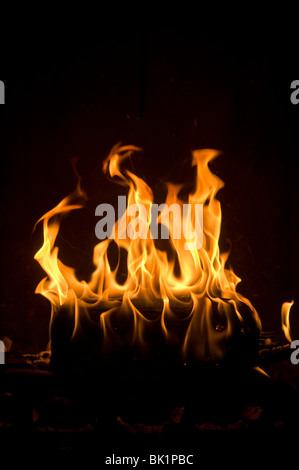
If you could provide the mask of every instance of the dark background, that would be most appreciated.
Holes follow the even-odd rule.
[[[291,82],[299,78],[295,43],[272,33],[264,36],[204,37],[189,31],[147,28],[141,31],[99,36],[97,44],[87,46],[34,44],[2,47],[0,78],[6,85],[6,104],[0,108],[1,135],[1,269],[0,338],[6,336],[12,339],[14,352],[37,352],[47,347],[50,306],[48,301],[34,294],[35,287],[45,274],[32,258],[42,243],[40,228],[32,235],[35,221],[74,189],[76,180],[69,160],[78,156],[78,169],[89,196],[88,210],[70,216],[65,238],[60,240],[62,259],[76,267],[79,278],[88,277],[92,269],[92,247],[96,242],[94,231],[96,220],[92,209],[101,202],[114,201],[120,188],[107,183],[101,172],[101,163],[116,142],[141,146],[145,151],[134,159],[135,170],[154,188],[159,178],[173,177],[177,181],[190,181],[188,159],[192,149],[208,147],[222,150],[222,155],[210,165],[214,172],[224,180],[225,186],[219,193],[223,214],[221,246],[226,249],[230,240],[232,247],[229,262],[242,280],[238,290],[251,300],[260,315],[264,329],[280,332],[280,308],[284,301],[295,300],[291,318],[295,340],[299,337],[298,316],[298,209],[299,107],[290,103]]]

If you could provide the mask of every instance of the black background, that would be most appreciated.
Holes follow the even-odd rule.
[[[154,187],[159,178],[173,177],[176,181],[190,182],[188,159],[192,149],[209,147],[221,150],[222,154],[210,167],[224,180],[225,186],[218,195],[222,204],[223,216],[221,245],[226,249],[230,240],[232,247],[229,262],[242,280],[238,290],[251,300],[260,315],[264,329],[280,332],[280,308],[284,301],[295,300],[291,318],[295,338],[299,336],[298,319],[298,270],[299,252],[297,243],[298,211],[299,106],[290,104],[291,82],[299,77],[295,42],[277,34],[236,36],[230,38],[212,35],[204,37],[193,31],[148,28],[140,31],[100,35],[96,44],[81,46],[61,44],[48,46],[43,44],[10,46],[2,50],[0,77],[6,88],[6,104],[0,108],[1,130],[1,267],[0,338],[6,336],[12,339],[14,352],[37,352],[47,347],[50,306],[47,301],[33,292],[44,274],[32,257],[42,243],[40,229],[32,234],[35,221],[74,189],[76,180],[69,160],[78,156],[78,169],[90,198],[87,213],[79,212],[70,218],[70,228],[65,227],[69,242],[61,242],[61,257],[77,268],[79,278],[87,277],[92,269],[92,247],[96,242],[94,232],[95,220],[93,209],[98,203],[114,201],[119,189],[107,183],[101,172],[101,163],[116,142],[140,146],[145,151],[134,159],[135,171]]]

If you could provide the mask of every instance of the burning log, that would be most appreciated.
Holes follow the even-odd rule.
[[[103,322],[102,314],[105,318],[107,304],[97,306],[79,311],[80,323],[75,327],[85,332],[83,336],[73,334],[75,326],[74,319],[69,314],[69,309],[62,306],[53,317],[51,328],[51,362],[53,366],[76,364],[82,366],[89,363],[111,364],[115,363],[152,364],[170,364],[180,366],[186,362],[191,364],[199,361],[213,364],[217,363],[212,347],[222,348],[221,362],[243,363],[243,365],[255,363],[258,355],[258,348],[259,330],[253,322],[248,321],[246,330],[237,318],[233,327],[233,335],[227,335],[227,324],[221,321],[216,304],[209,312],[210,335],[214,335],[209,345],[202,338],[202,332],[193,329],[191,319],[192,305],[170,302],[171,316],[169,326],[163,316],[163,302],[158,300],[148,304],[137,299],[132,302],[133,310],[123,310],[122,304],[118,302],[117,306],[113,302],[113,312],[109,309],[109,322]],[[246,320],[246,315],[250,318],[250,311],[245,304],[239,309]],[[201,323],[205,321],[205,312],[197,312],[197,316],[202,315]],[[138,309],[138,317],[134,311],[134,308]],[[164,329],[160,324],[165,321]],[[133,322],[141,322],[136,326]]]
[[[196,424],[200,430],[209,425],[229,427],[244,418],[244,427],[253,419],[248,414],[250,409],[257,406],[262,410],[271,407],[271,413],[276,414],[279,406],[282,411],[289,400],[282,401],[282,395],[289,393],[289,399],[294,400],[293,392],[279,386],[278,382],[250,367],[246,367],[231,362],[219,365],[203,363],[181,365],[157,364],[152,368],[148,362],[144,367],[139,367],[135,364],[111,364],[107,367],[102,364],[93,364],[83,370],[68,368],[61,372],[48,365],[48,370],[40,368],[41,355],[8,360],[7,368],[0,370],[0,402],[3,392],[13,395],[21,411],[15,419],[26,420],[23,425],[30,421],[32,426],[37,426],[41,429],[57,427],[63,415],[69,421],[74,403],[78,402],[79,408],[83,406],[84,413],[66,423],[75,429],[82,428],[99,421],[103,427],[104,423],[113,421],[132,433],[163,433],[165,429],[174,424],[184,428]],[[272,363],[276,363],[278,372],[281,366],[275,350],[281,346],[274,346]],[[264,414],[260,412],[257,420]]]

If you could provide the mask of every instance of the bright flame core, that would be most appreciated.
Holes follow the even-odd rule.
[[[290,323],[290,315],[291,307],[293,306],[294,302],[295,301],[290,301],[292,302],[285,302],[282,304],[281,311],[281,317],[282,329],[285,336],[287,340],[291,343],[292,343],[292,337]]]
[[[196,181],[194,193],[188,195],[188,205],[203,204],[203,243],[200,249],[185,249],[189,242],[183,235],[178,239],[173,237],[175,219],[170,217],[167,228],[169,233],[169,248],[167,252],[157,247],[157,243],[150,237],[151,207],[154,202],[152,190],[143,180],[127,169],[122,168],[124,162],[141,149],[131,146],[115,146],[104,163],[103,170],[112,180],[128,189],[127,208],[121,219],[115,222],[113,243],[118,247],[118,264],[113,270],[109,262],[108,249],[113,240],[107,239],[95,245],[93,257],[95,269],[89,282],[77,280],[74,269],[61,263],[55,243],[60,227],[59,219],[61,214],[83,207],[85,196],[79,182],[75,191],[42,217],[44,241],[42,246],[35,256],[47,275],[37,286],[36,291],[50,300],[52,307],[50,333],[57,318],[66,315],[73,325],[69,341],[84,340],[84,326],[87,320],[101,331],[98,339],[104,352],[125,344],[130,344],[146,355],[157,343],[157,337],[176,349],[183,360],[190,358],[200,361],[219,361],[226,357],[233,340],[258,331],[261,327],[259,316],[249,300],[235,290],[240,279],[226,264],[228,253],[220,254],[219,239],[221,227],[221,205],[215,196],[224,183],[209,170],[208,163],[218,155],[217,151],[209,149],[192,151],[192,166],[196,167]],[[146,209],[146,222],[148,236],[144,239],[119,236],[119,227],[127,227],[134,218],[128,209],[132,204],[142,204]],[[184,202],[180,197],[181,185],[167,183],[167,194],[165,202],[168,206],[178,204],[181,208]],[[123,283],[119,281],[120,258],[126,253],[126,277]],[[195,226],[194,215],[191,210],[191,224],[193,231]],[[163,219],[163,211],[158,220]]]

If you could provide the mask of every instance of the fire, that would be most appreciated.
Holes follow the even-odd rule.
[[[287,340],[291,343],[292,343],[292,338],[290,324],[290,315],[291,307],[293,306],[294,302],[295,301],[290,301],[292,302],[284,302],[281,309],[281,317],[282,329],[285,336]]]
[[[73,210],[83,208],[86,197],[79,182],[75,191],[42,217],[44,242],[35,257],[47,274],[35,290],[51,301],[52,309],[50,331],[52,342],[56,322],[64,316],[72,326],[68,342],[83,341],[87,323],[99,331],[98,340],[104,353],[128,344],[146,356],[153,349],[166,345],[175,350],[183,361],[190,359],[198,361],[221,361],[229,354],[234,345],[260,330],[261,324],[258,314],[250,301],[237,292],[237,286],[241,279],[227,265],[228,253],[220,253],[219,244],[222,217],[220,203],[216,196],[224,183],[209,169],[209,162],[219,155],[217,151],[209,149],[193,151],[191,164],[196,168],[195,190],[188,196],[189,212],[179,211],[180,219],[173,213],[167,213],[167,207],[182,208],[185,202],[181,196],[182,185],[167,183],[167,193],[165,204],[154,221],[152,209],[154,205],[153,192],[144,180],[125,167],[132,156],[141,149],[133,146],[115,146],[103,164],[103,170],[111,181],[127,188],[127,205],[124,212],[113,226],[111,236],[94,246],[93,259],[95,269],[89,281],[78,281],[73,268],[65,265],[59,258],[59,252],[55,243],[60,227],[61,216]],[[150,233],[153,221],[167,231],[169,238],[166,248],[160,246]],[[198,245],[199,236],[195,207],[198,203],[203,206],[201,233],[202,238]],[[118,255],[116,267],[112,268],[109,258],[109,248],[112,242],[116,247]],[[190,229],[187,235],[183,228],[188,217]],[[141,204],[145,209],[136,220],[136,214]],[[135,235],[142,232],[143,236],[129,236],[134,228]],[[124,261],[127,268],[120,274]]]

